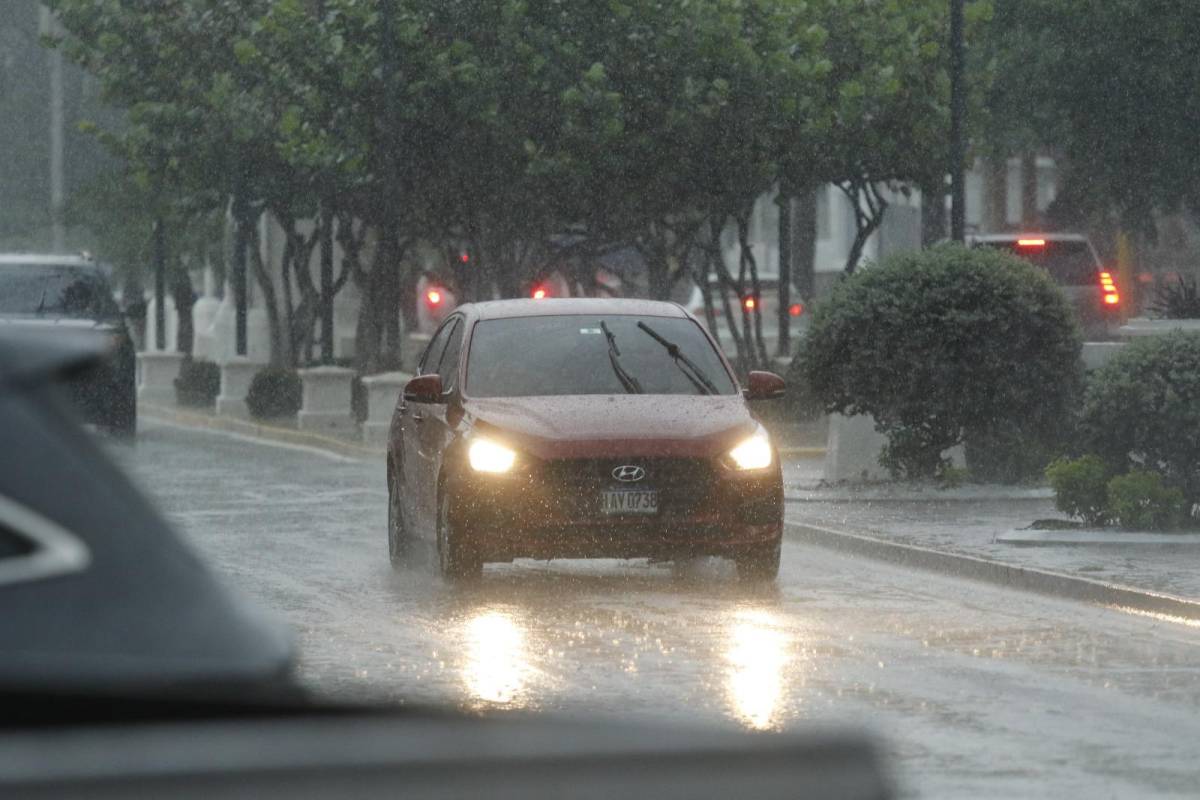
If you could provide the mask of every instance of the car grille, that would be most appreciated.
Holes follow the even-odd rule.
[[[530,477],[552,511],[575,519],[601,517],[599,505],[600,491],[616,489],[645,489],[658,491],[659,517],[682,517],[696,513],[713,495],[716,482],[716,465],[706,459],[686,458],[627,458],[564,459],[542,462]],[[613,477],[613,470],[626,465],[640,467],[645,470],[645,478],[635,482],[621,482]]]

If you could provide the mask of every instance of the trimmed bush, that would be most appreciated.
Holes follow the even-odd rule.
[[[1109,484],[1113,473],[1101,458],[1089,455],[1074,460],[1058,459],[1045,469],[1046,477],[1054,491],[1056,508],[1067,515],[1078,518],[1091,525],[1105,525],[1109,520]]]
[[[182,362],[179,375],[174,381],[177,403],[185,407],[212,407],[220,391],[220,369],[217,364],[204,360],[193,360],[189,358]]]
[[[1136,470],[1124,475],[1115,477],[1107,484],[1107,496],[1109,512],[1114,522],[1120,527],[1133,530],[1166,530],[1178,527],[1186,517],[1184,495],[1179,489],[1165,486],[1160,474],[1142,470]]]
[[[1113,473],[1123,473],[1135,469],[1148,469],[1160,473],[1168,486],[1179,488],[1190,505],[1200,500],[1200,333],[1178,331],[1158,336],[1139,338],[1128,344],[1104,366],[1090,374],[1080,425],[1081,448],[1104,459]]]
[[[1082,379],[1081,342],[1071,307],[1048,275],[1028,262],[1000,251],[944,245],[932,249],[890,257],[843,280],[816,310],[797,357],[808,387],[827,412],[871,415],[888,441],[880,460],[897,477],[934,478],[945,466],[944,451],[965,442],[978,469],[990,458],[998,459],[997,475],[1041,470],[1047,452],[1056,444],[1077,402]],[[1026,450],[1032,442],[1047,449],[1024,461]]]
[[[293,416],[300,410],[302,399],[302,382],[296,370],[284,368],[267,367],[259,371],[253,378],[246,397],[247,408],[255,418],[272,418]]]

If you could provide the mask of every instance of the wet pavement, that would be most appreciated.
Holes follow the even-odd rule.
[[[315,450],[256,443],[229,435],[185,430],[146,422],[136,448],[117,450],[140,482],[229,580],[286,619],[298,633],[301,681],[323,696],[446,705],[482,713],[511,709],[583,716],[610,716],[772,731],[828,720],[862,725],[883,737],[905,794],[931,797],[1194,796],[1200,775],[1200,629],[888,566],[786,542],[778,586],[754,591],[738,586],[726,564],[711,561],[680,570],[638,562],[528,562],[488,568],[480,585],[458,590],[437,579],[429,563],[394,573],[387,556],[382,461],[349,459]],[[963,509],[948,505],[943,522],[948,532]]]
[[[998,537],[1029,526],[1039,519],[1067,519],[1055,509],[1053,499],[994,486],[998,493],[1011,492],[1011,496],[986,498],[988,487],[968,487],[964,492],[928,490],[926,500],[832,499],[836,492],[826,490],[807,494],[821,499],[788,501],[789,519],[834,529],[870,535],[881,539],[1004,562],[1016,566],[1057,572],[1200,601],[1200,546],[1182,539],[1180,544],[1165,543],[1148,534],[1144,543],[1129,535],[1113,535],[1113,543],[1050,544],[1034,546],[997,541]],[[968,492],[981,495],[986,499],[973,499]]]

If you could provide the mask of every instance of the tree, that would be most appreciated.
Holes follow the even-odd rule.
[[[997,4],[988,44],[995,62],[995,85],[989,97],[993,141],[1002,147],[1013,142],[1052,146],[1067,167],[1059,205],[1070,204],[1080,213],[1101,216],[1111,210],[1131,229],[1153,233],[1155,212],[1184,208],[1200,209],[1200,161],[1195,158],[1195,131],[1200,105],[1200,5],[1159,0],[1032,0],[1022,3]]]

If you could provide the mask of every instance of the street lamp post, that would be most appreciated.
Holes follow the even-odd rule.
[[[964,82],[964,47],[963,34],[964,0],[950,0],[950,67],[951,89],[950,107],[951,115],[951,237],[954,241],[963,242],[965,238],[965,190],[964,183],[965,139],[964,121],[966,109]]]

